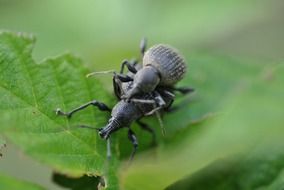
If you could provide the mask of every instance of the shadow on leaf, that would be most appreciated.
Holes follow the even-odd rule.
[[[57,173],[53,173],[52,177],[52,181],[58,185],[72,190],[94,190],[98,189],[98,186],[100,186],[104,185],[104,182],[102,178],[93,176],[89,176],[85,175],[81,177],[72,177]]]
[[[244,159],[227,159],[221,160],[214,162],[208,166],[197,172],[178,181],[171,185],[166,188],[168,190],[172,190],[176,189],[181,190],[204,190],[208,189],[213,190],[224,190],[231,189],[229,190],[250,189],[283,189],[283,182],[284,174],[283,170],[284,158],[284,152],[280,149],[272,151],[267,151],[262,154],[244,156]]]

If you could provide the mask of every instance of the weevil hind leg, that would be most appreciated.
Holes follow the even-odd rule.
[[[119,100],[121,99],[122,93],[122,86],[121,81],[114,76],[113,79],[113,87],[114,93]]]
[[[130,129],[128,131],[128,138],[132,144],[133,146],[133,150],[129,159],[129,163],[131,163],[137,150],[138,146],[138,141],[136,136],[134,132]]]
[[[154,112],[156,113],[156,116],[158,120],[162,133],[163,136],[167,135],[166,134],[166,132],[163,121],[161,117],[161,115],[159,111]]]
[[[184,95],[194,92],[194,89],[190,87],[176,87],[172,88],[173,91],[177,91]]]
[[[140,52],[143,59],[144,54],[146,50],[147,44],[147,39],[144,37],[143,37],[140,42]]]
[[[111,143],[110,136],[107,140],[107,159],[110,160],[111,158],[111,154],[112,156],[111,151]]]

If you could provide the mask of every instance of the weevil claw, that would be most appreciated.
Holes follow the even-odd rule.
[[[56,115],[59,116],[66,116],[69,120],[71,118],[72,114],[68,113],[66,113],[62,112],[60,108],[57,108],[55,111]]]
[[[62,115],[60,113],[62,112],[60,108],[57,108],[55,111],[56,115]]]

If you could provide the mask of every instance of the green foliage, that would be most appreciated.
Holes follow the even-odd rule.
[[[252,151],[252,152],[242,156],[229,159],[222,159],[213,163],[201,170],[174,184],[167,188],[167,190],[171,190],[175,189],[184,190],[188,189],[195,190],[205,189],[220,190],[224,190],[228,189],[232,190],[236,190],[243,189],[241,190],[252,189],[262,189],[260,190],[268,189],[275,190],[283,188],[283,174],[284,154],[282,150],[283,148],[283,142],[278,144],[274,144],[267,147],[263,147],[259,150]],[[269,152],[271,154],[266,154]]]
[[[161,148],[157,148],[157,155],[153,157],[148,153],[141,156],[134,166],[127,171],[121,172],[122,180],[122,186],[126,189],[163,189],[185,176],[189,176],[188,178],[172,186],[172,189],[178,189],[181,183],[185,190],[189,187],[195,189],[205,189],[212,185],[215,189],[253,189],[257,187],[265,189],[271,186],[280,187],[283,180],[283,153],[284,155],[283,133],[284,111],[280,105],[284,104],[283,98],[284,94],[284,90],[280,87],[284,81],[283,73],[284,69],[284,64],[263,66],[259,65],[257,69],[250,71],[249,66],[245,71],[249,73],[248,78],[246,74],[240,75],[237,69],[242,67],[239,63],[233,66],[228,62],[219,67],[220,62],[212,62],[216,67],[208,67],[212,73],[219,73],[221,67],[229,77],[211,78],[217,88],[206,91],[206,86],[199,86],[202,91],[213,95],[212,101],[216,104],[222,105],[220,109],[221,113],[213,119],[193,125],[177,134],[175,138],[170,140],[166,145]],[[208,169],[204,169],[196,174],[194,173],[216,160],[221,159],[224,168],[212,167]],[[214,99],[215,90],[219,91],[218,86],[223,84],[223,94],[219,94],[219,99]],[[230,163],[227,168],[226,159],[234,157],[235,162]],[[234,80],[235,82],[231,84],[227,81]],[[155,179],[155,183],[151,183],[151,179]],[[208,106],[207,111],[213,108]],[[149,183],[142,183],[145,181],[149,181]],[[206,99],[210,99],[209,95]],[[204,181],[209,182],[204,184]]]
[[[22,181],[16,179],[6,175],[0,174],[0,189],[6,190],[4,189],[15,190],[23,189],[34,190],[43,190],[45,189],[37,185]]]
[[[91,108],[86,111],[74,116],[72,121],[62,117],[57,117],[54,110],[59,107],[64,110],[68,110],[96,98],[109,102],[108,95],[97,80],[86,80],[85,74],[89,72],[82,64],[81,60],[69,54],[46,60],[40,64],[36,64],[32,58],[31,54],[35,38],[19,34],[13,34],[4,32],[0,36],[0,102],[1,126],[0,131],[29,155],[61,172],[68,173],[74,175],[81,175],[86,173],[90,175],[105,175],[106,156],[105,142],[100,139],[94,131],[78,128],[78,124],[83,124],[95,126],[101,126],[105,124],[106,118],[105,114]],[[111,163],[113,168],[116,164]]]
[[[63,187],[68,188],[72,190],[92,190],[95,188],[93,187],[98,187],[99,183],[100,183],[99,177],[89,176],[85,175],[81,177],[78,178],[70,177],[57,173],[54,173],[52,178],[55,183]],[[104,183],[105,182],[100,182],[102,183]]]
[[[167,114],[163,117],[167,133],[166,137],[159,136],[158,146],[143,153],[141,150],[149,149],[150,135],[146,134],[133,126],[140,143],[139,152],[131,166],[127,168],[122,164],[123,157],[128,156],[132,147],[127,140],[123,130],[112,136],[113,145],[112,149],[114,154],[111,161],[106,160],[106,143],[98,137],[95,131],[79,128],[78,125],[83,124],[101,127],[105,124],[109,115],[101,112],[94,108],[89,108],[76,115],[70,120],[55,115],[55,109],[59,107],[64,111],[69,110],[93,99],[101,100],[112,106],[114,102],[111,94],[106,93],[106,89],[97,79],[86,79],[85,75],[90,72],[83,64],[80,59],[70,54],[48,59],[37,65],[32,57],[32,49],[34,45],[34,38],[26,35],[3,32],[0,36],[0,132],[28,155],[58,171],[73,177],[54,176],[54,181],[62,186],[75,189],[79,187],[88,189],[89,185],[93,187],[99,183],[98,178],[93,177],[81,176],[86,174],[90,176],[102,176],[101,183],[105,183],[109,189],[140,189],[205,189],[209,187],[213,189],[251,189],[255,188],[264,189],[276,189],[282,186],[283,180],[283,132],[284,112],[280,105],[284,104],[283,100],[284,90],[280,88],[284,81],[283,73],[284,69],[283,64],[273,65],[260,65],[218,56],[208,56],[197,54],[185,55],[189,61],[189,75],[178,85],[194,87],[196,91],[191,95],[185,98],[178,96],[176,104],[180,109],[175,112]],[[160,134],[157,121],[153,119],[146,121]],[[117,177],[117,169],[120,165],[120,172]]]

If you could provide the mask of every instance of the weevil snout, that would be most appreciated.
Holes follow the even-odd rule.
[[[98,134],[99,134],[101,138],[106,139],[108,139],[111,133],[112,133],[117,130],[121,127],[120,123],[116,120],[118,119],[116,119],[112,117],[112,119],[111,117],[108,123],[105,127],[101,128],[98,130]]]
[[[105,128],[100,128],[98,134],[99,134],[101,138],[106,139],[109,137],[109,132],[104,129]]]

